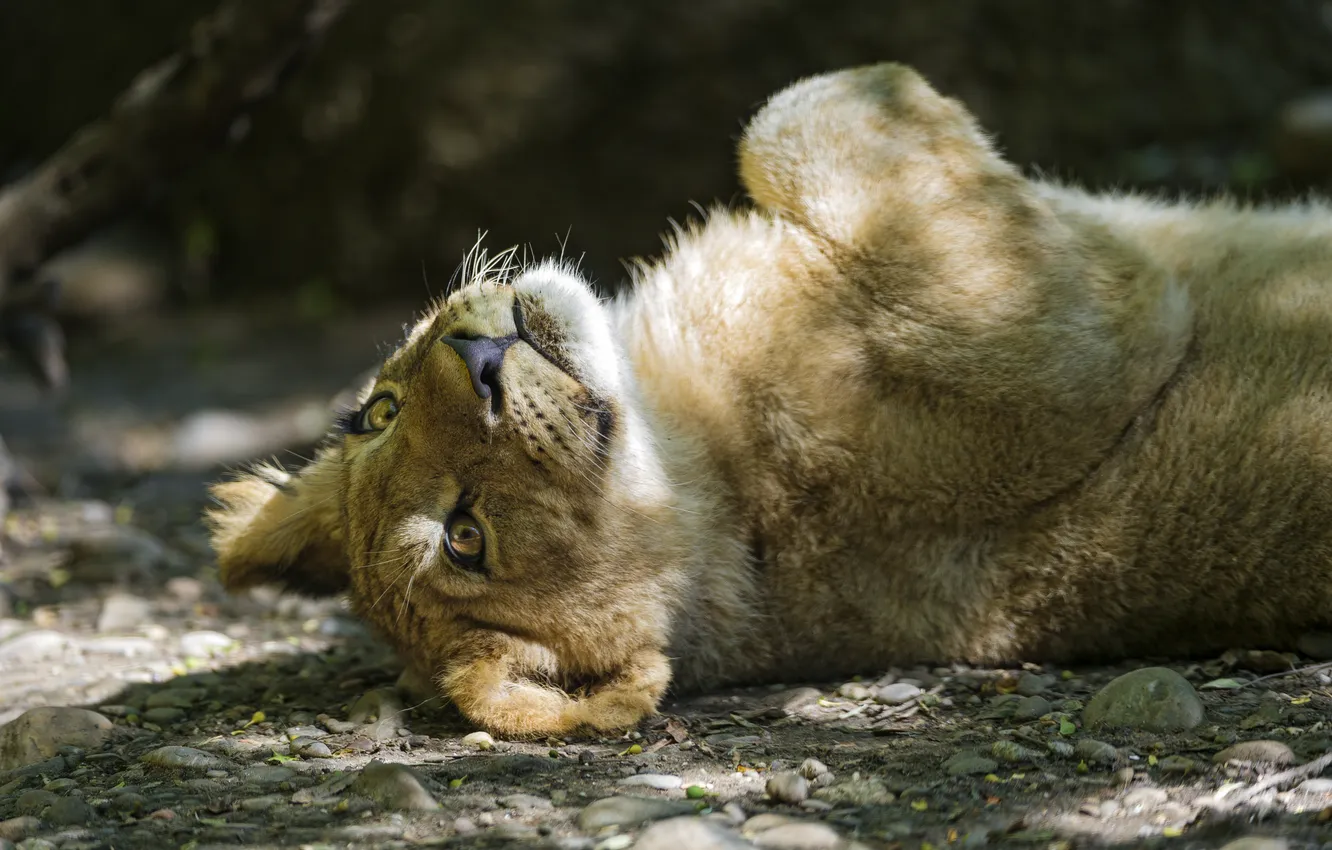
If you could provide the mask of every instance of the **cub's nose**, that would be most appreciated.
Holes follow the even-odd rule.
[[[467,369],[476,394],[483,399],[494,398],[498,400],[500,388],[499,376],[505,353],[510,346],[519,339],[516,333],[502,338],[481,337],[467,338],[442,337],[439,341],[453,349],[463,361]]]

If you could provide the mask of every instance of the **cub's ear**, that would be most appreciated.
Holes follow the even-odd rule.
[[[349,563],[344,544],[339,495],[342,446],[331,446],[320,449],[312,463],[294,475],[269,464],[255,467],[235,479],[214,484],[209,491],[218,504],[205,513],[224,586],[231,591],[267,584],[315,596],[337,595],[349,587]]]

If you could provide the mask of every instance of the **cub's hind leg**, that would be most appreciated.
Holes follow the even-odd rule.
[[[838,314],[852,317],[844,335],[863,340],[864,374],[877,383],[869,395],[887,402],[870,431],[895,434],[893,475],[903,493],[933,519],[994,519],[1015,515],[1081,480],[1113,447],[1131,421],[1150,404],[1180,363],[1190,338],[1190,304],[1173,279],[1141,251],[1075,210],[1054,208],[1014,167],[1000,158],[963,106],[938,94],[913,70],[886,63],[801,80],[773,97],[749,123],[740,147],[740,173],[758,207],[808,232],[837,272],[823,284],[841,292]]]

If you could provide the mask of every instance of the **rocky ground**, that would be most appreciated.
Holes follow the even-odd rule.
[[[407,309],[316,326],[209,313],[75,346],[72,400],[58,407],[24,388],[17,376],[0,377],[0,429],[36,481],[5,525],[5,562],[0,567],[0,746],[0,850],[201,849],[214,846],[391,847],[728,848],[1222,846],[1249,835],[1248,847],[1332,847],[1332,778],[1322,778],[1322,754],[1332,748],[1332,670],[1316,663],[1332,654],[1326,639],[1309,639],[1298,657],[1240,648],[1212,659],[1140,659],[1111,667],[867,671],[853,682],[789,682],[668,702],[659,717],[624,738],[501,742],[479,732],[450,708],[398,690],[399,663],[338,605],[259,592],[235,598],[221,592],[198,520],[203,483],[230,459],[299,444],[321,429],[323,404],[374,358],[375,342],[391,340]]]

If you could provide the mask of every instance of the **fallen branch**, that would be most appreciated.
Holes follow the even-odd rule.
[[[1273,774],[1244,789],[1237,791],[1233,794],[1215,798],[1211,807],[1214,811],[1230,811],[1274,788],[1280,788],[1306,778],[1316,777],[1332,766],[1332,751],[1328,751],[1321,756],[1303,765]]]
[[[154,188],[225,140],[251,105],[273,92],[284,76],[345,10],[351,0],[228,0],[194,26],[187,46],[141,73],[102,119],[83,128],[35,170],[0,191],[0,341],[20,354],[42,381],[52,387],[64,386],[63,340],[52,317],[55,298],[50,282],[33,279],[35,271],[54,253],[83,238],[110,217],[144,200]]]

